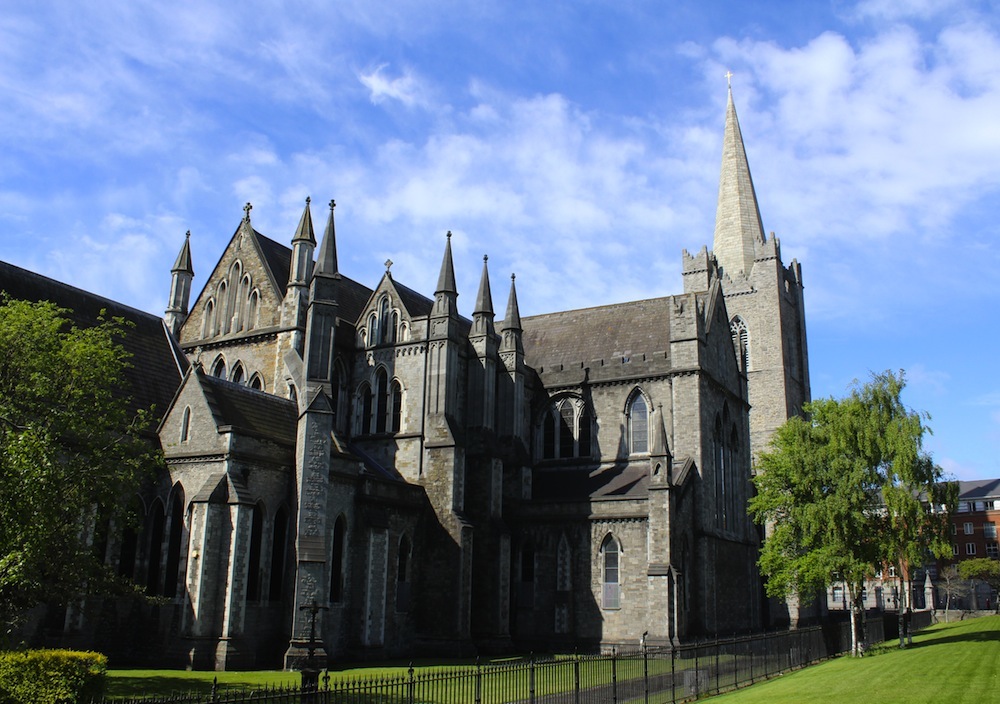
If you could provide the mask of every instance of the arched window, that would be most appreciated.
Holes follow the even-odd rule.
[[[206,339],[215,335],[216,331],[216,305],[214,299],[210,298],[206,304],[202,330],[202,338]]]
[[[336,603],[342,602],[344,591],[344,566],[346,535],[346,519],[342,513],[334,523],[332,546],[330,582],[330,601]]]
[[[397,311],[393,311],[390,324],[388,329],[387,342],[393,343],[397,340],[399,325],[399,314]]]
[[[649,452],[649,436],[648,407],[645,398],[641,392],[636,391],[632,397],[627,410],[629,449],[630,454],[644,454]]]
[[[226,377],[226,363],[224,358],[220,355],[213,364],[211,368],[211,375],[215,377],[225,379]]]
[[[388,416],[388,387],[387,374],[384,368],[380,368],[376,373],[376,386],[375,433],[382,433],[386,432]]]
[[[134,580],[135,576],[138,547],[138,535],[132,525],[143,525],[146,520],[146,511],[141,501],[136,497],[132,503],[132,515],[121,517],[124,524],[121,536],[121,546],[119,551],[118,574],[130,580]]]
[[[410,608],[411,588],[410,570],[411,566],[411,544],[405,533],[400,539],[397,558],[396,581],[396,611],[401,612],[408,612]]]
[[[333,367],[332,390],[333,396],[331,405],[334,411],[334,427],[338,432],[342,432],[346,431],[347,421],[348,392],[347,387],[347,377],[342,360],[336,359]]]
[[[260,391],[264,391],[264,383],[262,378],[260,374],[255,372],[251,378],[249,382],[249,387],[256,390]]]
[[[269,587],[269,601],[280,601],[283,597],[287,547],[288,523],[288,514],[285,507],[280,507],[275,515],[273,529]]]
[[[367,383],[363,383],[359,391],[360,404],[358,410],[359,414],[357,426],[358,426],[358,434],[363,435],[367,434],[371,432],[372,409],[373,403],[371,387]]]
[[[189,406],[186,406],[183,412],[180,434],[180,442],[185,443],[189,441],[191,410]]]
[[[393,380],[390,386],[389,399],[390,409],[390,431],[397,434],[401,429],[402,397],[402,388],[398,381]]]
[[[257,327],[259,310],[259,291],[255,290],[250,293],[247,307],[246,328],[248,330],[252,330]]]
[[[258,503],[253,506],[251,520],[251,532],[248,565],[246,597],[247,602],[255,602],[260,599],[262,539],[264,512],[262,506]]]
[[[388,297],[381,299],[379,310],[379,342],[384,343],[391,342],[392,334],[390,331],[391,327],[390,306]]]
[[[367,337],[368,339],[368,344],[373,346],[377,344],[379,340],[378,334],[377,323],[378,319],[376,315],[373,313],[369,316],[367,329],[368,333]]]
[[[620,609],[620,543],[609,533],[601,543],[602,577],[602,609]]]
[[[578,398],[562,398],[546,410],[541,420],[541,459],[565,459],[579,457],[589,457],[592,453],[591,443],[592,439],[592,417],[585,402]]]
[[[750,348],[748,327],[743,319],[739,316],[735,316],[731,322],[731,332],[738,362],[741,369],[745,372],[749,370],[750,362]]]
[[[241,362],[237,362],[234,367],[232,373],[231,377],[231,381],[235,383],[242,384],[244,383],[246,377],[244,368]]]
[[[218,321],[213,333],[224,334],[228,332],[229,318],[230,312],[228,291],[226,281],[221,281],[217,289],[216,300],[218,305],[217,314]]]
[[[169,520],[169,532],[167,548],[165,578],[163,590],[163,596],[173,599],[177,594],[177,589],[180,578],[180,556],[183,539],[183,503],[182,498],[183,490],[179,483],[175,488],[171,504]]]

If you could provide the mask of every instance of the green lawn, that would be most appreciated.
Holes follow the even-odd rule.
[[[1000,701],[1000,616],[991,616],[955,623],[941,624],[916,635],[911,649],[899,650],[891,644],[881,645],[875,653],[860,659],[842,657],[711,699],[738,704],[765,704],[825,702],[840,704],[881,704],[885,702],[982,702]],[[113,670],[108,673],[108,696],[121,696],[183,692],[210,692],[213,678],[218,677],[220,688],[243,688],[256,689],[266,686],[299,685],[299,674],[294,672],[209,672]],[[331,673],[331,679],[392,676],[406,673],[408,666],[403,663],[385,663],[380,667],[348,667]],[[573,687],[566,671],[545,676],[540,667],[536,693],[566,690]],[[414,663],[415,669],[422,672],[474,668],[468,661],[419,661]],[[608,666],[597,663],[581,663],[581,681],[586,686],[608,681],[608,673],[597,674],[597,670]],[[651,662],[651,672],[669,666],[669,662]],[[619,670],[619,681],[635,675]],[[512,679],[509,684],[514,690],[521,687]],[[458,685],[442,685],[444,689],[459,689]]]
[[[940,624],[915,635],[913,647],[903,650],[884,645],[873,655],[862,658],[842,657],[761,683],[739,691],[715,697],[710,701],[728,704],[805,704],[813,702],[844,704],[921,703],[976,703],[1000,701],[1000,616],[989,616],[955,623]]]

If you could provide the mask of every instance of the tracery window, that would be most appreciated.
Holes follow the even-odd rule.
[[[376,372],[374,390],[367,383],[363,383],[359,393],[361,407],[358,423],[359,434],[399,432],[401,428],[403,398],[402,387],[396,379],[390,381],[387,371],[380,367]]]
[[[541,459],[564,459],[578,457],[590,457],[592,453],[591,441],[592,435],[592,417],[583,399],[567,397],[554,403],[544,414],[541,419]]]
[[[750,362],[750,353],[749,332],[745,321],[739,316],[735,316],[731,322],[731,331],[734,347],[740,367],[744,372],[749,370]]]
[[[647,401],[642,393],[636,389],[630,400],[627,409],[627,419],[629,454],[644,454],[649,452],[649,414]]]

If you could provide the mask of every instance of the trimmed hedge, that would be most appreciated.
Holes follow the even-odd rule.
[[[101,653],[63,650],[31,650],[23,651],[0,652],[0,704],[84,704],[103,695],[107,657]]]

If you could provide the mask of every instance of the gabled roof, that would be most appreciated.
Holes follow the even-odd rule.
[[[285,445],[294,445],[297,431],[297,408],[293,401],[276,396],[206,374],[202,369],[196,367],[195,372],[218,428],[230,428],[242,434],[266,438]]]
[[[278,290],[282,296],[286,293],[290,270],[291,254],[290,248],[266,237],[255,230],[252,230],[261,252],[265,264],[269,269]]]
[[[989,497],[996,497],[1000,498],[1000,479],[987,479],[985,480],[959,481],[959,500],[970,500],[983,499]]]
[[[624,498],[646,498],[649,482],[649,470],[648,461],[628,464],[605,465],[595,468],[552,469],[536,468],[533,472],[532,496],[534,500],[545,501],[581,501],[599,499]]]
[[[669,326],[671,298],[667,297],[526,317],[521,320],[526,364],[536,369],[590,362],[601,359],[606,360],[668,352],[670,348],[670,333]]]
[[[15,299],[34,301],[49,301],[60,307],[71,311],[68,318],[79,327],[87,327],[95,325],[102,310],[106,311],[108,317],[121,317],[134,325],[125,334],[122,345],[132,356],[130,360],[131,367],[125,371],[125,390],[131,397],[132,410],[155,408],[155,420],[159,419],[169,406],[189,363],[182,351],[178,348],[159,317],[4,262],[0,261],[0,289]]]

